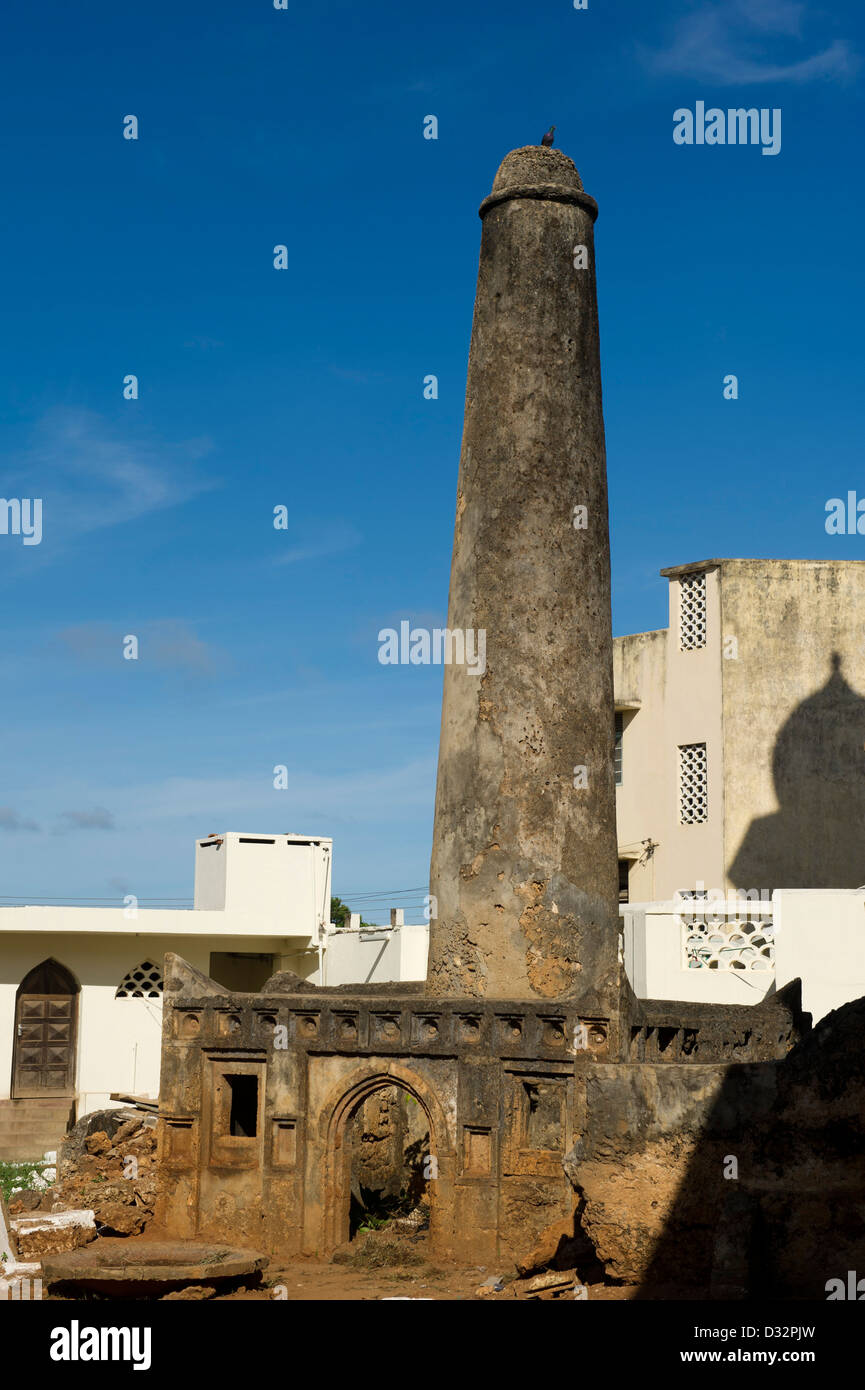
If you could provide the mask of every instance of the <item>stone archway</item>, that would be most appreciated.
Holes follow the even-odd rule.
[[[450,1247],[453,1233],[453,1194],[454,1160],[445,1115],[433,1092],[416,1074],[401,1066],[392,1063],[386,1068],[354,1073],[341,1084],[338,1095],[332,1095],[322,1111],[319,1126],[319,1141],[323,1151],[321,1202],[321,1240],[315,1243],[326,1253],[349,1240],[352,1153],[348,1140],[351,1123],[363,1103],[378,1091],[396,1086],[413,1098],[423,1110],[429,1129],[431,1167],[429,1186],[430,1208],[429,1246],[439,1252]]]

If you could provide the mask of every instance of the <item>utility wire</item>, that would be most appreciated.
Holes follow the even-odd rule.
[[[28,905],[34,905],[34,899],[38,899],[43,902],[55,902],[63,904],[76,902],[89,903],[99,902],[112,903],[121,902],[126,895],[119,894],[109,898],[93,897],[76,898],[70,897],[50,897],[42,894],[29,897],[25,895],[0,895],[0,902],[21,901]],[[193,898],[144,898],[138,897],[137,902],[191,903]]]
[[[357,892],[342,891],[340,895],[344,900],[373,907],[387,900],[414,898],[419,894],[424,895],[421,902],[400,902],[403,907],[426,907],[427,884],[409,889]],[[0,895],[0,904],[38,905],[42,903],[75,904],[121,904],[126,894],[119,894],[109,897],[88,896],[84,897],[56,897],[40,894],[20,895]],[[158,897],[136,897],[139,904],[193,905],[194,899],[189,897]]]
[[[399,890],[388,890],[381,892],[377,891],[359,892],[350,892],[343,890],[347,897],[355,899],[385,898],[403,896],[410,896],[419,893],[427,893],[427,885],[423,885],[409,889]]]

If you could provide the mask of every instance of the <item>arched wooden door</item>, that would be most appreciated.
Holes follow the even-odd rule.
[[[74,1095],[78,1000],[79,987],[71,973],[53,959],[47,959],[30,971],[19,987],[16,998],[12,1093],[14,1098],[35,1098]]]

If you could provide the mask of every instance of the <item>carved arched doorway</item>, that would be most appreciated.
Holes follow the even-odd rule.
[[[72,1096],[75,1090],[76,1045],[79,985],[70,972],[52,957],[30,970],[19,986],[16,997],[12,1095],[15,1099]]]
[[[416,1076],[405,1068],[393,1066],[386,1071],[360,1076],[356,1073],[338,1099],[324,1109],[321,1130],[324,1143],[323,1246],[329,1251],[349,1240],[353,1152],[350,1138],[353,1121],[366,1102],[377,1093],[399,1088],[415,1101],[424,1114],[429,1137],[429,1153],[423,1156],[428,1179],[430,1247],[442,1250],[450,1246],[453,1223],[453,1183],[454,1161],[444,1114],[432,1091]]]

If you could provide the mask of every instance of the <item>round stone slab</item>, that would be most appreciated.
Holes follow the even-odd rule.
[[[256,1274],[268,1266],[268,1257],[260,1253],[224,1245],[189,1242],[134,1241],[120,1238],[101,1238],[82,1249],[44,1257],[42,1262],[43,1282],[51,1288],[70,1285],[108,1293],[115,1297],[125,1294],[154,1295],[189,1284],[209,1284]]]

